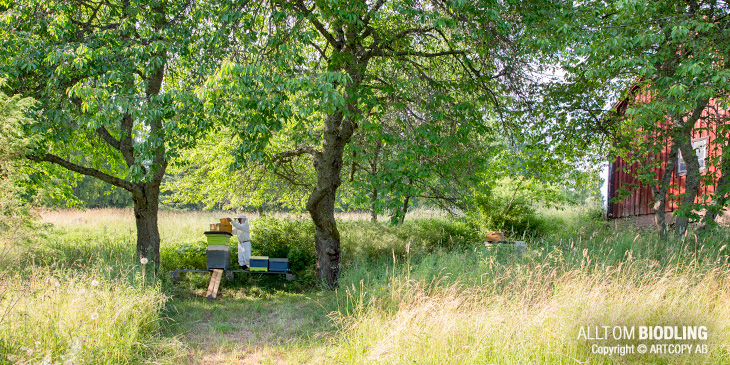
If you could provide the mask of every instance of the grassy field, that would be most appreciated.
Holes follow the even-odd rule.
[[[0,283],[0,363],[107,363],[273,364],[294,363],[451,364],[696,363],[723,364],[730,362],[730,278],[728,231],[718,230],[710,236],[659,241],[652,233],[633,229],[611,230],[579,209],[550,213],[557,228],[547,237],[528,239],[528,250],[519,254],[509,247],[485,247],[471,226],[428,211],[398,227],[371,223],[356,214],[340,217],[343,243],[343,272],[339,291],[320,291],[310,274],[311,226],[306,217],[286,216],[263,218],[250,214],[254,251],[287,253],[297,259],[300,281],[288,283],[281,278],[237,277],[234,281],[222,283],[219,300],[204,299],[207,276],[191,274],[175,285],[164,272],[180,266],[200,266],[204,244],[202,230],[228,213],[162,212],[160,219],[163,265],[160,273],[134,259],[135,226],[130,210],[102,210],[44,212],[39,226],[30,239],[3,247]],[[603,355],[595,353],[594,346],[637,345],[637,340],[614,341],[579,338],[580,330],[597,326],[707,326],[708,340],[668,342],[707,345],[708,353]],[[668,341],[643,341],[649,345]]]

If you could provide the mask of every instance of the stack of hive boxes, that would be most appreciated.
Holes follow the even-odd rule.
[[[229,246],[232,235],[232,225],[225,219],[220,219],[220,223],[212,224],[210,226],[210,230],[204,233],[206,237],[208,245],[207,256],[207,270],[219,269],[228,270],[230,266],[230,250]]]
[[[270,258],[267,256],[250,256],[250,271],[262,271],[283,272],[287,272],[289,269],[289,258]]]

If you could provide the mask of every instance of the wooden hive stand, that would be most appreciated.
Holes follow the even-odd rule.
[[[210,283],[206,295],[207,299],[216,299],[218,291],[223,272],[223,269],[216,269],[212,272]]]

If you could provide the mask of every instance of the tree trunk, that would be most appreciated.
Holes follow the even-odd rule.
[[[337,287],[340,274],[340,236],[334,216],[335,190],[330,190],[322,200],[310,214],[315,224],[315,248],[317,256],[317,279],[323,282],[328,288],[332,289]]]
[[[317,255],[317,278],[331,289],[337,288],[340,275],[340,236],[334,216],[334,208],[336,197],[336,192],[341,183],[341,171],[343,167],[344,148],[352,137],[357,127],[357,121],[362,114],[358,106],[358,89],[362,81],[368,63],[367,59],[354,62],[359,56],[351,53],[349,62],[341,65],[342,59],[338,59],[330,66],[346,71],[351,80],[344,86],[342,94],[344,100],[346,100],[345,111],[340,110],[326,116],[324,123],[322,151],[314,153],[314,162],[317,179],[316,187],[310,196],[307,203],[307,209],[315,225],[315,247]]]
[[[682,237],[687,231],[689,220],[689,216],[694,208],[695,199],[700,186],[700,179],[699,162],[692,145],[692,137],[694,128],[697,122],[700,118],[709,101],[709,96],[696,102],[692,112],[686,119],[681,115],[673,115],[674,123],[679,129],[679,139],[676,143],[681,152],[686,166],[687,172],[685,184],[685,192],[679,210],[679,215],[675,220],[675,233]]]
[[[730,145],[722,146],[721,175],[715,187],[715,193],[711,202],[702,220],[702,224],[699,230],[703,231],[709,228],[717,218],[723,211],[727,202],[727,192],[730,185]]]
[[[655,222],[661,238],[665,237],[668,231],[668,226],[666,223],[666,216],[665,212],[666,204],[666,194],[674,171],[677,158],[678,145],[673,144],[670,151],[664,173],[659,186],[652,186],[651,192],[652,191],[654,202],[653,208],[655,217]]]
[[[399,218],[399,223],[402,224],[404,223],[405,217],[408,211],[409,205],[410,196],[406,196],[403,201],[403,204],[400,217]]]
[[[691,214],[700,184],[700,179],[699,162],[695,152],[692,147],[692,143],[689,139],[679,145],[680,149],[687,168],[687,172],[685,186],[685,191],[682,202],[680,213],[675,221],[675,233],[681,237],[687,232],[689,221],[689,214]]]
[[[158,228],[159,183],[148,182],[141,184],[139,193],[134,194],[134,214],[136,222],[137,234],[137,254],[142,258],[146,258],[152,261],[157,268],[160,263],[160,236]]]
[[[375,146],[374,157],[370,164],[371,169],[370,174],[372,178],[371,202],[370,206],[371,214],[371,222],[376,223],[377,221],[377,215],[376,202],[378,198],[377,180],[378,164],[379,155],[382,148],[382,142],[378,141]]]
[[[334,216],[334,208],[336,197],[336,192],[341,183],[341,172],[343,164],[344,147],[348,142],[354,131],[354,123],[340,113],[336,113],[327,117],[324,134],[324,141],[321,152],[315,156],[315,169],[317,173],[317,185],[307,201],[307,209],[315,225],[315,247],[317,255],[317,279],[323,282],[328,288],[333,289],[337,287],[340,274],[340,236]]]
[[[376,202],[378,198],[378,192],[377,187],[374,183],[371,192],[371,199],[370,208],[371,218],[371,222],[376,223],[377,221],[377,217]]]

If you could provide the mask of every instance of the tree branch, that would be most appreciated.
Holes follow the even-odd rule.
[[[113,137],[106,128],[103,125],[96,129],[97,134],[101,137],[100,138],[103,140],[108,144],[119,151],[121,149],[121,145],[120,141]]]
[[[133,183],[108,174],[95,169],[82,166],[63,159],[53,154],[47,153],[42,157],[29,157],[29,159],[36,161],[41,161],[53,163],[72,171],[85,175],[94,177],[110,184],[124,189],[130,192],[134,193],[139,191],[139,188]]]
[[[426,52],[406,51],[400,52],[384,53],[385,56],[413,56],[426,58],[430,58],[446,56],[453,55],[464,55],[466,51],[458,50],[449,50],[451,51],[433,52],[434,53]]]
[[[369,10],[362,20],[365,25],[369,25],[369,22],[372,17],[373,14],[379,11],[382,6],[384,5],[385,1],[386,0],[377,0],[372,9]]]
[[[313,11],[307,8],[302,0],[298,0],[296,3],[296,7],[298,7],[302,13],[306,16],[309,21],[315,28],[334,48],[334,49],[339,50],[338,43],[332,35],[327,30],[321,22],[313,15]]]
[[[274,161],[277,161],[297,156],[300,156],[304,154],[310,154],[314,159],[316,163],[321,156],[321,152],[316,149],[312,147],[300,147],[294,150],[286,151],[276,154],[273,158]]]
[[[129,112],[127,112],[123,115],[120,127],[120,132],[119,149],[126,163],[129,167],[133,166],[135,161],[134,154],[134,150],[132,134],[133,126],[133,121]]]

